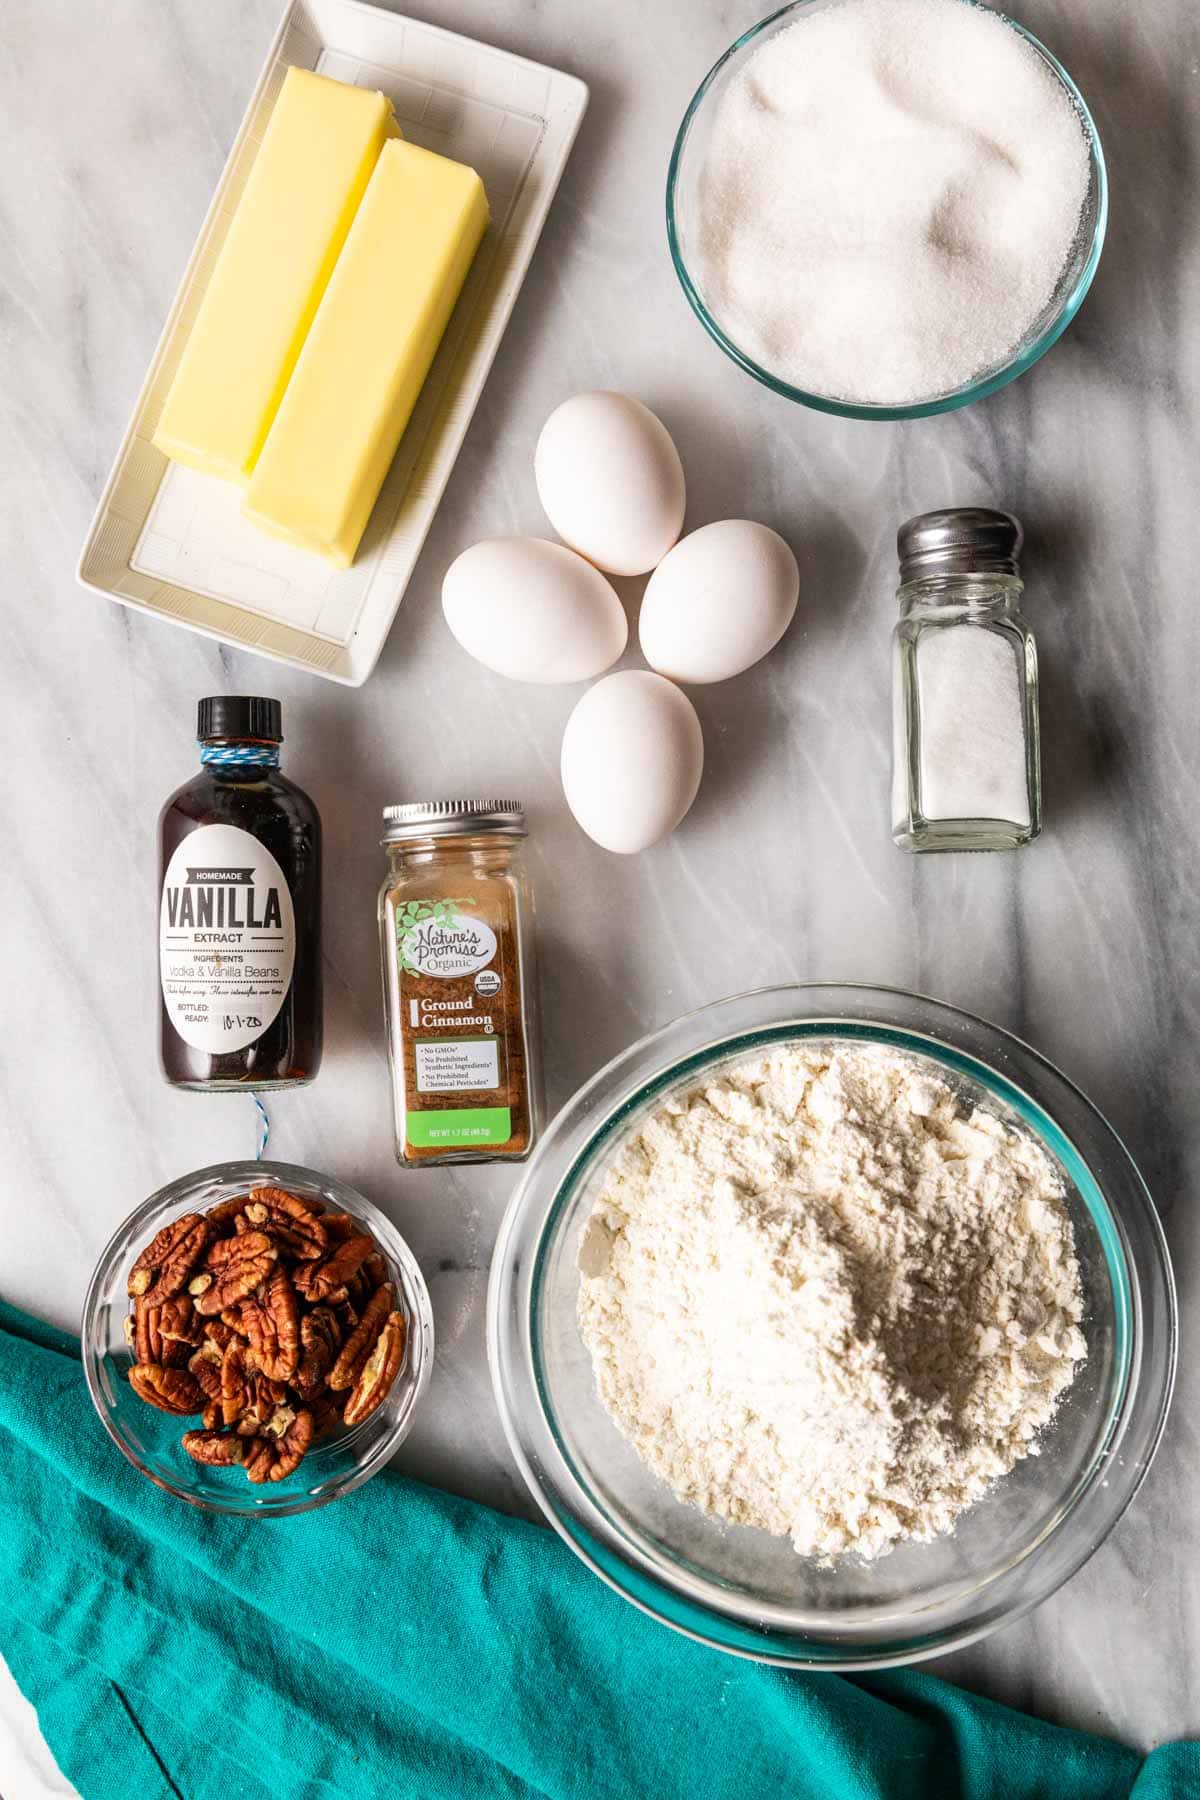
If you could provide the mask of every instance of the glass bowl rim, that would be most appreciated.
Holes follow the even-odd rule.
[[[188,1172],[156,1189],[115,1227],[96,1260],[83,1303],[80,1334],[83,1370],[91,1401],[109,1437],[129,1463],[156,1486],[201,1511],[216,1515],[259,1519],[291,1516],[316,1510],[352,1492],[379,1471],[409,1434],[431,1379],[434,1356],[434,1326],[431,1302],[423,1273],[405,1237],[381,1209],[345,1181],[308,1166],[274,1160],[230,1159]],[[92,1351],[93,1327],[104,1302],[102,1288],[121,1260],[123,1243],[153,1220],[166,1224],[171,1215],[187,1211],[187,1192],[209,1182],[288,1187],[298,1181],[303,1186],[316,1186],[349,1200],[346,1207],[381,1236],[381,1248],[404,1276],[406,1310],[411,1295],[410,1339],[413,1368],[406,1403],[363,1462],[317,1495],[272,1494],[269,1489],[257,1500],[242,1499],[232,1486],[228,1501],[204,1495],[149,1468],[117,1428],[100,1384],[98,1361]],[[371,1424],[369,1417],[340,1441],[346,1443]]]
[[[860,982],[806,982],[750,990],[697,1008],[645,1035],[599,1070],[560,1111],[511,1199],[498,1235],[488,1296],[487,1338],[493,1386],[508,1444],[536,1501],[557,1531],[595,1574],[650,1616],[713,1648],[782,1666],[849,1670],[899,1666],[961,1647],[1026,1614],[1068,1580],[1108,1536],[1140,1488],[1163,1434],[1174,1385],[1178,1331],[1174,1280],[1162,1226],[1145,1182],[1121,1138],[1097,1107],[1047,1058],[1013,1034],[959,1007],[899,988]],[[755,1036],[785,1037],[788,1024],[859,1037],[882,1026],[865,1011],[854,1017],[808,1006],[817,997],[873,1008],[891,1003],[927,1010],[965,1031],[981,1031],[992,1041],[984,1052],[965,1051],[925,1027],[883,1025],[914,1048],[921,1037],[940,1061],[959,1059],[991,1090],[1020,1096],[1022,1116],[1040,1115],[1082,1168],[1113,1224],[1130,1293],[1129,1341],[1118,1393],[1110,1393],[1102,1444],[1044,1531],[1018,1557],[968,1592],[972,1595],[993,1588],[1042,1555],[1083,1502],[1120,1490],[1098,1529],[1072,1549],[1048,1581],[988,1612],[900,1642],[838,1648],[835,1637],[798,1636],[774,1625],[753,1631],[678,1589],[621,1550],[622,1531],[599,1506],[559,1447],[534,1355],[536,1286],[551,1229],[570,1195],[565,1191],[602,1141],[652,1092],[670,1085],[689,1063],[711,1063]],[[1074,1099],[1118,1162],[1145,1238],[1137,1264],[1124,1217],[1109,1204],[1110,1175],[1103,1186],[1054,1115],[987,1058],[1014,1049],[1033,1062],[1038,1075]],[[794,1007],[792,1019],[719,1032],[641,1077],[630,1073],[675,1034],[697,1032],[735,1007]],[[569,1134],[577,1141],[549,1199],[539,1204],[536,1240],[513,1249],[542,1165]],[[515,1362],[530,1379],[540,1439],[532,1446],[525,1431],[509,1376]],[[1109,1479],[1114,1436],[1123,1444],[1135,1425],[1142,1437],[1122,1485]],[[1147,1344],[1147,1301],[1165,1315],[1165,1341]],[[597,1119],[587,1119],[590,1107],[610,1087]],[[512,1317],[517,1282],[523,1295],[518,1319]],[[563,1494],[552,1484],[566,1470]],[[1111,1277],[1111,1246],[1104,1244]]]
[[[743,32],[712,65],[694,93],[676,133],[668,167],[666,191],[666,219],[668,244],[674,270],[691,308],[710,337],[737,366],[777,394],[828,415],[870,421],[898,421],[931,417],[961,408],[994,393],[1028,371],[1064,333],[1079,310],[1096,274],[1106,234],[1109,205],[1107,166],[1098,128],[1082,94],[1064,65],[1030,30],[1004,13],[985,5],[983,0],[956,0],[985,10],[1022,36],[1061,82],[1080,117],[1088,141],[1090,165],[1096,188],[1096,216],[1085,262],[1057,312],[1033,344],[997,369],[944,394],[926,401],[886,405],[835,399],[794,386],[756,361],[725,332],[701,296],[684,257],[679,238],[676,196],[687,140],[700,109],[722,71],[760,36],[786,16],[821,0],[790,0]]]

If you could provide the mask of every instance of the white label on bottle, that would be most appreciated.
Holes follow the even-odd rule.
[[[464,909],[475,901],[444,900],[431,903],[413,903],[396,917],[397,937],[402,967],[420,974],[446,979],[460,978],[482,969],[496,957],[498,946],[496,934],[486,922],[472,917]]]
[[[452,1039],[418,1043],[415,1049],[418,1092],[431,1093],[499,1089],[500,1082],[498,1041],[493,1039]]]
[[[284,873],[270,851],[249,833],[229,825],[206,825],[189,834],[173,853],[164,877],[160,910],[160,976],[166,1012],[179,1036],[191,1047],[214,1054],[238,1051],[255,1042],[278,1015],[291,983],[295,956],[295,929],[292,899]]]

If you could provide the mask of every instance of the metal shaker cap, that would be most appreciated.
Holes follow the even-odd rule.
[[[897,537],[901,582],[945,574],[988,573],[1019,574],[1019,556],[1023,543],[1023,530],[1017,518],[1009,513],[978,506],[931,511],[909,519],[900,527]]]
[[[526,836],[523,804],[512,800],[489,799],[401,803],[383,808],[384,844],[415,838],[434,838],[491,833]]]

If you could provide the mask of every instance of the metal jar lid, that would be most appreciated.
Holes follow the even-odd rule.
[[[499,833],[526,835],[524,805],[510,800],[454,800],[390,805],[383,810],[385,844],[420,838]]]
[[[1017,518],[1008,512],[978,507],[962,507],[928,512],[907,520],[899,529],[897,537],[901,582],[946,574],[992,573],[1019,574],[1019,556],[1023,543],[1023,530]]]

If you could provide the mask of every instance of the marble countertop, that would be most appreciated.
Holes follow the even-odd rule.
[[[1020,16],[1065,59],[1092,105],[1111,161],[1113,221],[1096,284],[1074,328],[1033,374],[973,409],[909,426],[839,422],[792,407],[734,370],[690,317],[667,258],[661,200],[672,133],[698,77],[760,10],[755,0],[557,1],[423,0],[422,16],[574,71],[591,83],[592,104],[537,256],[377,674],[358,692],[273,667],[81,593],[71,573],[99,489],[276,20],[278,0],[6,0],[0,111],[8,153],[0,167],[3,535],[8,627],[0,674],[0,828],[6,848],[0,1288],[8,1299],[75,1327],[91,1263],[115,1224],[148,1192],[187,1169],[253,1150],[250,1099],[196,1099],[167,1090],[155,1070],[155,815],[167,791],[192,773],[195,698],[227,689],[278,693],[288,734],[285,769],[317,798],[327,831],[327,1059],[318,1083],[274,1102],[272,1153],[338,1173],[391,1212],[429,1275],[439,1342],[436,1377],[401,1465],[433,1482],[529,1513],[490,1398],[482,1333],[489,1253],[512,1179],[502,1171],[400,1173],[392,1159],[375,931],[378,808],[390,799],[488,789],[526,796],[543,933],[544,1050],[552,1103],[650,1026],[725,992],[804,977],[857,978],[919,988],[984,1014],[1033,1041],[1085,1089],[1124,1133],[1163,1210],[1179,1277],[1185,1329],[1177,1401],[1158,1463],[1125,1521],[1079,1576],[1028,1620],[937,1665],[950,1677],[1022,1707],[1142,1745],[1200,1730],[1200,1524],[1192,1482],[1200,1379],[1187,1325],[1200,1256],[1191,1173],[1200,1161],[1195,873],[1200,861],[1195,509],[1200,363],[1188,307],[1197,290],[1200,29],[1187,2],[1027,0]],[[709,767],[699,803],[678,836],[635,861],[606,857],[566,816],[556,773],[559,734],[576,692],[509,686],[472,663],[447,639],[437,599],[441,573],[457,550],[484,534],[545,529],[533,486],[532,444],[553,404],[585,387],[618,387],[645,398],[673,430],[689,474],[689,523],[730,515],[765,519],[794,544],[803,572],[800,617],[781,650],[737,681],[698,693]],[[1043,655],[1046,834],[1014,856],[912,859],[890,844],[888,656],[897,522],[922,508],[978,502],[1013,508],[1027,525],[1027,610]],[[16,1690],[0,1687],[0,1790],[18,1800],[63,1791]]]

